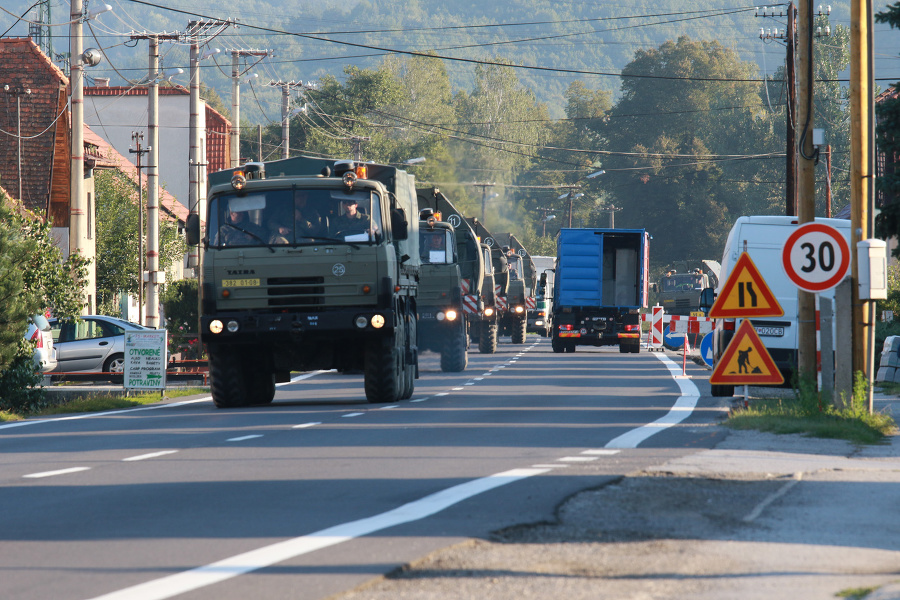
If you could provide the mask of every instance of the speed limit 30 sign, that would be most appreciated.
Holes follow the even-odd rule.
[[[802,225],[787,239],[782,254],[782,261],[785,272],[794,284],[807,292],[821,292],[835,287],[847,274],[851,259],[849,246],[843,235],[836,228],[820,223],[811,222]]]

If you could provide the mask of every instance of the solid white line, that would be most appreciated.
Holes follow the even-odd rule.
[[[550,468],[542,469],[532,468],[511,470],[471,481],[446,489],[381,514],[328,528],[308,535],[283,541],[197,568],[140,584],[97,597],[91,600],[163,600],[217,583],[309,553],[382,530],[428,517],[469,498],[520,480],[549,472]]]
[[[756,519],[761,514],[764,509],[777,499],[785,494],[793,487],[801,481],[803,473],[801,472],[797,472],[792,480],[788,481],[778,490],[767,497],[762,501],[746,516],[742,520],[749,523]]]
[[[303,380],[308,379],[317,375],[332,372],[337,372],[334,370],[318,370],[294,377],[288,382],[277,383],[276,387],[287,385]]]
[[[605,448],[635,448],[645,440],[659,432],[681,422],[691,415],[699,398],[699,391],[695,384],[689,380],[680,377],[681,369],[673,361],[663,354],[655,353],[656,357],[669,369],[679,387],[682,394],[667,414],[653,422],[625,433],[615,438],[606,444]]]
[[[42,478],[78,472],[90,470],[90,467],[73,467],[71,468],[63,469],[52,471],[29,474],[22,476],[25,478]]]
[[[260,438],[264,436],[260,434],[255,434],[251,435],[248,435],[240,437],[232,438],[225,440],[231,442],[236,442],[245,441],[251,439]]]
[[[165,451],[160,451],[152,453],[130,457],[122,459],[123,462],[138,461],[150,459],[170,454],[178,453],[178,450],[167,450]]]
[[[292,427],[294,429],[300,429],[312,427],[321,424],[321,422],[308,422],[310,423],[299,424]]]

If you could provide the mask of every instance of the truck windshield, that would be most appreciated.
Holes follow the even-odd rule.
[[[684,275],[674,275],[666,277],[664,281],[663,291],[670,292],[702,290],[702,275],[686,274]]]
[[[375,241],[382,230],[381,209],[378,195],[367,190],[351,192],[317,189],[287,188],[238,194],[225,194],[214,196],[210,201],[207,227],[210,243],[212,247],[289,246],[327,242],[363,243]]]
[[[426,264],[454,264],[453,239],[449,231],[442,229],[420,229],[420,251],[422,262]]]

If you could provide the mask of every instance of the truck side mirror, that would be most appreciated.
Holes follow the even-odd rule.
[[[715,302],[716,296],[715,290],[712,288],[706,288],[701,291],[699,304],[699,308],[707,314]]]
[[[185,228],[186,242],[188,246],[197,246],[200,242],[200,218],[198,214],[189,214],[185,222]]]
[[[390,212],[391,220],[391,227],[393,238],[397,240],[405,240],[409,238],[408,223],[404,210],[401,208],[392,208]]]
[[[545,288],[547,281],[547,277],[546,272],[542,272],[540,276],[540,285]]]
[[[649,289],[651,292],[658,293],[659,289],[657,282],[653,282],[649,284]]]

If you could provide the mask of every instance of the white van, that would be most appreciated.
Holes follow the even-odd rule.
[[[788,277],[782,265],[782,252],[787,239],[797,228],[799,224],[797,217],[785,216],[742,216],[735,223],[728,237],[721,264],[721,272],[716,294],[721,292],[741,253],[746,250],[768,286],[784,311],[783,317],[752,319],[754,327],[788,384],[797,368],[798,354],[798,288]],[[713,332],[713,361],[718,362],[740,323],[740,319],[717,319]],[[816,222],[831,226],[841,232],[850,245],[850,220],[817,218]],[[733,396],[734,385],[712,385],[712,396]],[[819,295],[834,298],[834,288]]]

